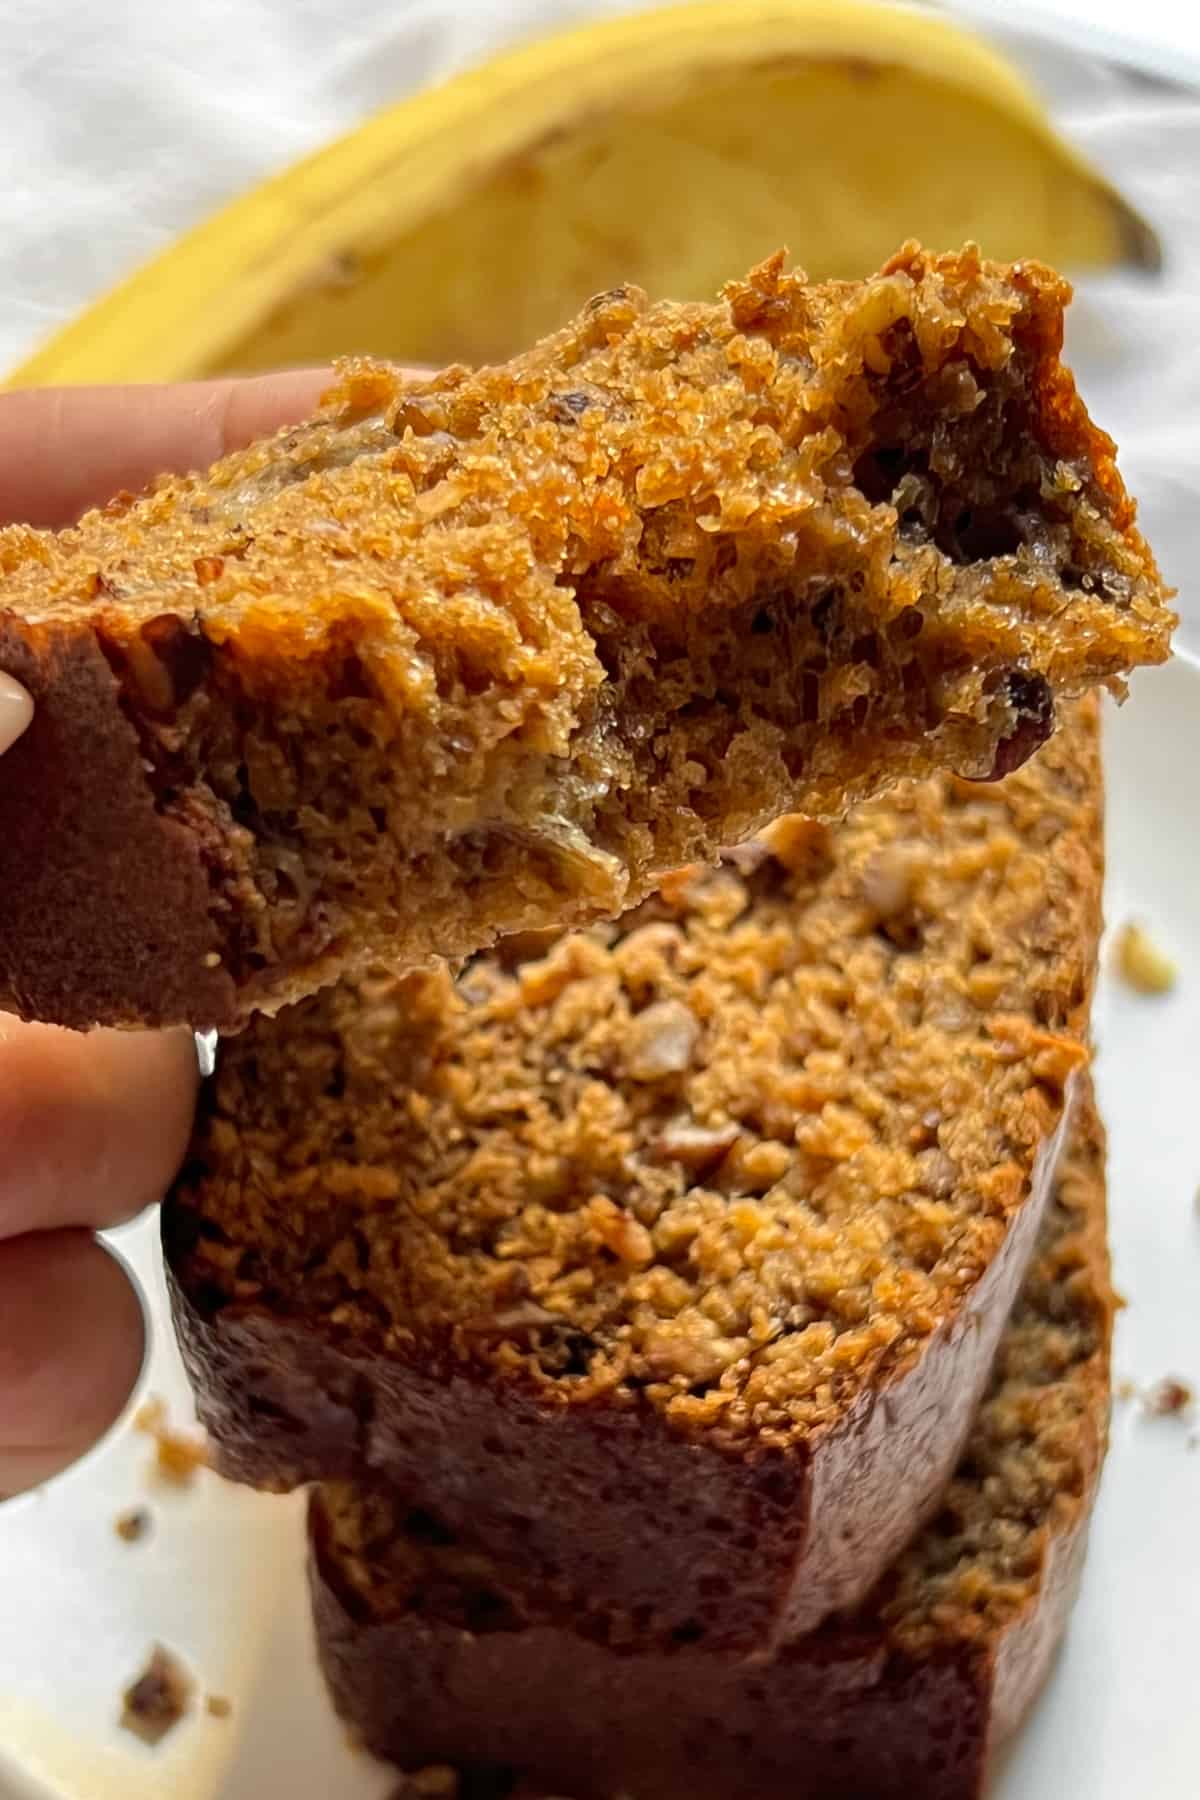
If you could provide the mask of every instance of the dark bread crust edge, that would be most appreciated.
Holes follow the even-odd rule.
[[[562,1628],[539,1626],[478,1636],[418,1614],[377,1621],[359,1618],[326,1551],[317,1495],[311,1504],[310,1581],[319,1657],[335,1706],[369,1750],[403,1766],[448,1762],[465,1768],[519,1768],[551,1792],[591,1800],[631,1791],[641,1800],[927,1800],[976,1800],[996,1743],[1012,1730],[1044,1681],[1064,1629],[1086,1547],[1087,1521],[1083,1516],[1053,1546],[1053,1568],[1033,1609],[998,1641],[918,1658],[890,1650],[879,1634],[839,1622],[788,1647],[762,1667],[680,1652],[621,1656]]]
[[[551,1408],[460,1370],[415,1369],[338,1333],[327,1320],[276,1316],[256,1304],[213,1307],[188,1283],[187,1222],[168,1201],[162,1216],[168,1278],[179,1344],[223,1474],[261,1487],[286,1489],[314,1479],[384,1480],[488,1554],[605,1600],[599,1630],[648,1608],[656,1626],[701,1628],[706,1649],[759,1652],[860,1601],[937,1504],[973,1423],[1000,1337],[1033,1250],[1072,1108],[1070,1088],[1060,1125],[1039,1151],[1029,1192],[992,1264],[924,1346],[857,1402],[833,1429],[787,1453],[735,1454],[671,1433],[658,1418],[629,1407]]]
[[[1087,1282],[1099,1322],[1099,1345],[1079,1374],[1087,1406],[1080,1420],[1082,1492],[1063,1501],[1068,1516],[1058,1532],[1048,1525],[1038,1598],[1002,1634],[990,1655],[991,1703],[989,1751],[993,1751],[1017,1729],[1047,1678],[1073,1606],[1084,1566],[1090,1520],[1108,1445],[1112,1376],[1112,1327],[1119,1300],[1112,1289],[1107,1207],[1107,1134],[1097,1106],[1090,1074],[1079,1095],[1067,1154],[1071,1162],[1066,1174],[1084,1190],[1072,1246],[1076,1268],[1069,1279]]]
[[[631,1791],[639,1800],[923,1800],[963,1800],[978,1793],[986,1760],[988,1668],[986,1657],[971,1654],[915,1664],[890,1655],[879,1641],[819,1637],[764,1668],[748,1683],[745,1666],[717,1658],[659,1652],[622,1656],[550,1625],[477,1635],[417,1613],[380,1621],[360,1619],[342,1591],[326,1548],[318,1494],[310,1504],[310,1585],[319,1661],[336,1709],[368,1750],[405,1768],[437,1762],[480,1773],[518,1770],[532,1791],[596,1800]]]
[[[133,726],[121,710],[118,685],[93,634],[74,630],[41,633],[36,647],[13,614],[0,612],[0,665],[31,691],[36,705],[31,726],[5,756],[0,788],[0,829],[5,874],[0,886],[0,1009],[70,1027],[134,1015],[150,1026],[192,1019],[222,1024],[237,1017],[235,987],[226,970],[208,960],[221,949],[201,847],[193,834],[157,811]]]
[[[1087,1404],[1079,1420],[1082,1490],[1045,1520],[1040,1580],[1016,1616],[970,1635],[942,1634],[925,1651],[896,1644],[874,1605],[783,1646],[767,1665],[661,1650],[619,1655],[558,1622],[472,1633],[424,1611],[372,1617],[342,1578],[317,1489],[310,1505],[310,1582],[319,1658],[337,1709],[371,1750],[405,1766],[444,1761],[474,1770],[516,1769],[555,1792],[593,1800],[632,1790],[639,1800],[913,1800],[977,1800],[997,1748],[1016,1728],[1046,1679],[1076,1595],[1105,1447],[1110,1386],[1110,1325],[1102,1130],[1087,1099],[1077,1141],[1092,1172],[1080,1232],[1082,1267],[1104,1316],[1099,1345],[1079,1374]]]

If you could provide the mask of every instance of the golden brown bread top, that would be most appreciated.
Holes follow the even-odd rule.
[[[22,780],[36,780],[59,733],[55,690],[72,674],[124,742],[150,817],[195,864],[184,977],[97,938],[105,982],[89,994],[87,958],[55,985],[15,899],[0,899],[0,999],[74,1024],[101,1017],[230,1025],[347,972],[475,951],[503,933],[613,916],[652,889],[664,868],[711,855],[785,811],[838,816],[851,799],[938,767],[989,777],[1017,766],[1052,730],[1055,700],[1165,657],[1172,615],[1103,434],[1093,427],[1059,358],[1067,286],[1047,269],[909,249],[867,282],[809,284],[771,259],[712,306],[651,305],[633,288],[601,296],[567,329],[507,366],[413,383],[375,363],[349,364],[317,419],[135,500],[126,497],[58,536],[15,528],[0,534],[0,663],[34,686],[39,708]],[[0,896],[27,893],[43,914],[62,907],[83,825],[63,823],[50,840],[0,808]],[[107,794],[93,792],[75,809],[102,843]],[[97,917],[121,910],[105,892]]]
[[[246,1304],[324,1319],[356,1341],[423,1366],[466,1365],[534,1388],[547,1405],[649,1404],[679,1429],[720,1443],[789,1442],[840,1415],[856,1393],[913,1355],[986,1269],[1028,1193],[1035,1157],[1061,1119],[1066,1081],[1083,1064],[1100,918],[1102,817],[1096,703],[1083,701],[1037,758],[1000,784],[982,787],[941,776],[861,807],[836,828],[787,819],[712,872],[686,870],[618,924],[554,941],[516,940],[473,962],[456,986],[445,971],[331,989],[226,1043],[174,1201],[200,1228],[184,1279]]]

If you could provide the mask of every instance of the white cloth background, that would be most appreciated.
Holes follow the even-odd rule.
[[[238,192],[408,91],[517,36],[587,15],[628,9],[629,0],[190,0],[0,0],[0,369],[10,367],[52,329],[130,268]],[[1142,499],[1143,519],[1187,612],[1190,571],[1200,595],[1200,216],[1200,95],[1112,69],[1083,52],[1009,39],[1069,133],[1081,141],[1160,228],[1169,265],[1158,283],[1115,277],[1086,283],[1072,320],[1070,348],[1090,403],[1121,444],[1125,467]],[[1200,598],[1193,628],[1200,648]]]

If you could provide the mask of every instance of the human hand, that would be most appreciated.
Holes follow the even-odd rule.
[[[0,1016],[0,1498],[34,1486],[76,1460],[116,1419],[137,1377],[144,1347],[140,1305],[119,1263],[95,1239],[96,1230],[124,1222],[160,1197],[186,1148],[197,1082],[194,1042],[189,1032],[143,1033],[102,1030],[81,1034]],[[0,521],[60,527],[121,489],[138,490],[159,472],[194,469],[312,410],[326,377],[306,371],[257,379],[155,387],[30,390],[0,394]],[[25,690],[0,671],[0,783],[4,778],[3,752],[24,732],[34,709]]]

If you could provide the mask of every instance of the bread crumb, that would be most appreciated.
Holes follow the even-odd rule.
[[[208,1449],[202,1440],[165,1429],[157,1438],[155,1470],[159,1478],[174,1485],[189,1486],[197,1472],[208,1465]]]
[[[166,1420],[167,1414],[166,1404],[162,1397],[151,1393],[139,1407],[134,1415],[133,1424],[135,1429],[146,1434],[153,1435],[162,1427]]]
[[[1173,1376],[1167,1376],[1157,1383],[1143,1395],[1143,1404],[1147,1413],[1157,1417],[1176,1416],[1191,1410],[1194,1399],[1193,1390],[1188,1384]]]
[[[1116,963],[1120,974],[1131,987],[1144,994],[1161,995],[1173,989],[1177,979],[1177,969],[1139,924],[1131,922],[1124,926],[1118,935],[1116,947]]]
[[[194,1684],[178,1658],[162,1646],[156,1644],[143,1671],[124,1692],[120,1725],[151,1746],[157,1745],[183,1717],[189,1708]]]
[[[1136,1398],[1138,1390],[1136,1384],[1128,1378],[1123,1378],[1113,1383],[1113,1397],[1117,1402],[1124,1403]]]
[[[205,1710],[208,1715],[214,1718],[224,1720],[231,1716],[233,1709],[231,1700],[225,1696],[217,1694],[208,1694],[205,1698]]]
[[[118,1538],[127,1543],[134,1543],[143,1539],[150,1531],[152,1521],[150,1511],[144,1507],[134,1507],[120,1514],[114,1522],[114,1528]]]
[[[161,1396],[151,1395],[138,1410],[133,1421],[135,1429],[155,1439],[156,1449],[154,1471],[160,1480],[175,1486],[189,1486],[198,1470],[208,1465],[208,1453],[204,1439],[193,1433],[182,1433],[172,1428],[167,1421],[166,1405]]]

